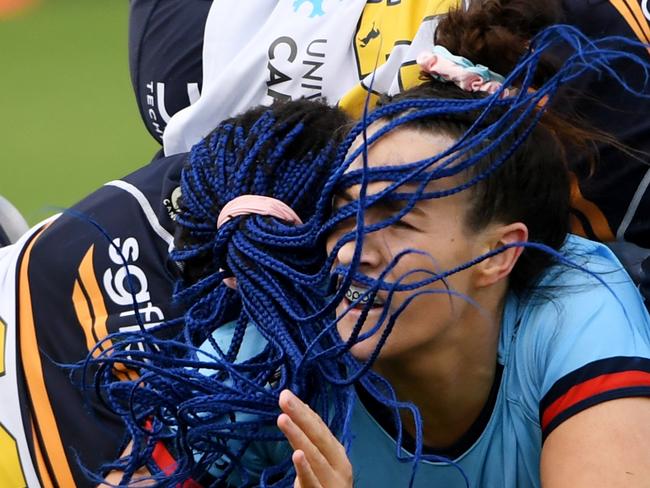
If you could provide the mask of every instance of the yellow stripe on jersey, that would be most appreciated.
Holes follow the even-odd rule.
[[[18,307],[21,359],[31,402],[33,419],[38,434],[44,445],[42,450],[46,453],[49,462],[47,463],[52,470],[57,486],[62,487],[74,487],[75,483],[69,466],[47,390],[45,382],[36,332],[28,273],[31,252],[35,243],[47,226],[32,239],[25,251],[20,265],[19,278],[19,302]],[[42,481],[47,475],[42,460],[37,460]]]
[[[96,279],[93,266],[93,261],[94,245],[92,245],[85,254],[79,266],[79,279],[75,280],[72,299],[77,318],[84,333],[88,350],[92,350],[95,346],[97,342],[108,335],[106,324],[108,315],[104,300]],[[100,350],[95,350],[92,356],[96,357],[100,352]]]
[[[91,245],[81,261],[78,271],[79,277],[74,284],[72,299],[76,315],[85,337],[88,351],[92,351],[98,341],[103,340],[108,334],[107,324],[108,314],[104,299],[97,280],[93,265],[94,245]],[[120,364],[115,364],[116,373],[120,379],[137,379],[137,374],[133,371]],[[112,346],[112,342],[108,340],[103,342],[101,346],[93,351],[93,357],[97,357],[102,351]]]

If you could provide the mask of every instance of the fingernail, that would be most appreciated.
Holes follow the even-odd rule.
[[[296,405],[295,402],[293,398],[289,397],[289,398],[287,401],[287,408],[291,410],[293,410],[294,409]]]
[[[285,402],[287,409],[291,410],[295,408],[295,403],[294,396],[290,390],[284,390],[283,393],[285,397]]]

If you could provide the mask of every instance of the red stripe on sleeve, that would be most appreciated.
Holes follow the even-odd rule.
[[[158,441],[155,446],[152,453],[152,459],[165,475],[169,475],[173,474],[177,463],[169,451],[165,446],[162,441]],[[177,485],[177,488],[202,488],[202,485],[191,479],[189,479],[181,484]]]
[[[542,416],[541,423],[542,430],[546,429],[552,420],[564,411],[580,402],[598,394],[623,388],[642,386],[650,386],[650,372],[632,370],[601,375],[574,386],[568,390],[565,394],[553,402],[544,412]]]
[[[156,444],[152,453],[152,459],[161,470],[164,474],[169,475],[173,474],[175,468],[176,462],[169,451],[166,448],[163,443],[160,441],[156,443]]]

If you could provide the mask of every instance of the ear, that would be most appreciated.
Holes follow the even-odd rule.
[[[508,276],[517,262],[524,249],[522,246],[512,246],[477,264],[479,273],[476,283],[477,287],[484,287],[489,286],[502,280]],[[528,238],[528,230],[525,224],[521,222],[516,222],[505,225],[496,225],[487,231],[487,247],[486,252],[497,250],[506,246],[521,242],[527,242]]]

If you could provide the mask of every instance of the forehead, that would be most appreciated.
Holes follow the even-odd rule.
[[[404,128],[406,129],[396,129],[386,134],[368,148],[368,163],[369,167],[396,166],[415,162],[432,157],[450,148],[456,140],[443,132],[432,133],[414,129]],[[363,168],[363,162],[361,154],[351,164],[347,172]],[[368,137],[370,137],[380,129],[384,124],[374,124],[368,130]],[[352,152],[363,145],[363,140],[360,135],[355,141],[350,150]]]

